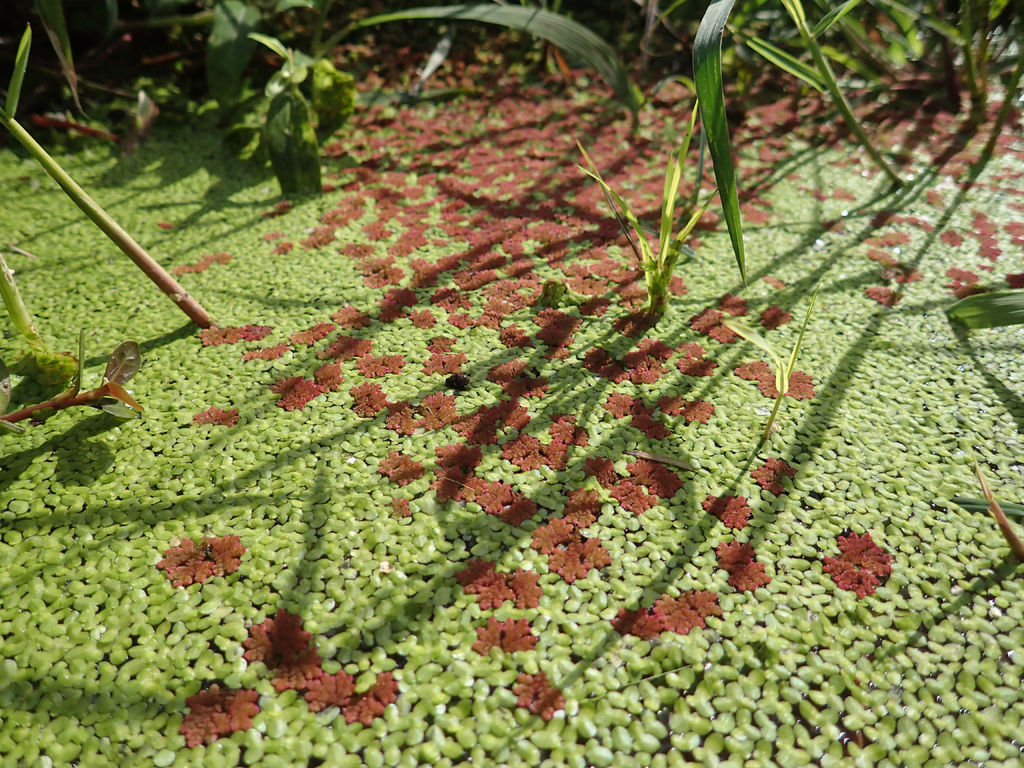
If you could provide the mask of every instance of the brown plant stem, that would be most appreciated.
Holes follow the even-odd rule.
[[[141,411],[142,409],[120,386],[113,382],[107,382],[98,387],[84,392],[66,391],[49,400],[31,405],[16,411],[0,416],[0,420],[10,422],[17,422],[25,420],[42,411],[51,410],[55,411],[70,407],[89,404],[100,400],[105,397],[115,397],[123,402],[127,399],[130,405]]]
[[[25,147],[83,212],[186,314],[193,323],[202,328],[208,328],[212,323],[210,316],[196,300],[165,270],[81,188],[14,118],[0,117],[2,124]]]

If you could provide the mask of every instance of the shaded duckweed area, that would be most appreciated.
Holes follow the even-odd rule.
[[[220,328],[197,332],[82,220],[32,164],[7,152],[0,163],[5,236],[33,254],[13,264],[42,333],[70,344],[80,326],[89,340],[88,377],[122,337],[138,338],[145,363],[131,390],[147,411],[132,424],[86,410],[66,410],[2,444],[0,539],[0,754],[13,765],[669,765],[696,764],[1017,765],[1024,714],[1020,568],[990,518],[954,506],[952,496],[975,493],[973,461],[983,464],[997,497],[1018,500],[1022,483],[1020,332],[1010,329],[957,337],[941,311],[958,294],[1021,282],[1024,142],[1009,132],[983,173],[971,175],[974,146],[943,113],[872,116],[913,163],[914,181],[892,193],[864,156],[820,124],[817,103],[789,101],[752,108],[738,132],[750,287],[737,284],[725,228],[709,213],[691,241],[697,255],[677,270],[667,315],[652,329],[635,314],[645,299],[641,276],[597,188],[576,167],[578,137],[616,188],[652,220],[660,204],[662,160],[687,112],[668,101],[643,114],[638,134],[591,96],[555,96],[511,80],[487,96],[435,107],[372,109],[324,151],[330,189],[320,200],[280,203],[270,177],[224,158],[209,127],[169,127],[127,159],[85,144],[59,158],[216,316]],[[776,393],[768,366],[720,321],[737,316],[788,350],[818,281],[822,285],[776,431],[757,445]],[[15,375],[14,404],[40,396],[31,380]],[[16,358],[15,337],[0,340],[4,360]]]

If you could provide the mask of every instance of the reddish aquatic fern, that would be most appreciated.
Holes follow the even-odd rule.
[[[838,537],[838,544],[841,554],[837,557],[825,557],[824,562],[824,570],[832,576],[838,587],[855,592],[860,598],[872,594],[883,579],[891,573],[892,556],[874,543],[869,532],[861,535],[852,532],[847,535]]]
[[[526,708],[532,713],[539,716],[546,721],[550,721],[553,717],[555,712],[564,708],[565,700],[561,690],[552,686],[544,672],[533,674],[522,673],[518,675],[513,691],[517,697],[518,706]]]
[[[178,731],[185,736],[186,744],[189,748],[212,742],[224,735],[251,727],[252,719],[261,711],[258,704],[259,694],[254,690],[221,690],[219,685],[215,684],[208,690],[199,692],[187,698],[186,703],[190,711],[185,717]]]
[[[180,544],[164,551],[164,559],[157,564],[158,568],[164,570],[175,586],[183,587],[202,582],[214,576],[220,576],[232,573],[238,570],[241,560],[241,555],[247,551],[237,535],[214,538],[201,538],[194,542],[188,538],[183,539]]]

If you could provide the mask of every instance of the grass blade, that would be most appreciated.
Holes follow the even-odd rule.
[[[600,37],[584,26],[564,16],[537,8],[487,3],[422,7],[369,17],[356,23],[354,27],[359,28],[397,21],[416,19],[466,20],[492,24],[523,31],[548,41],[567,53],[593,67],[612,88],[618,98],[635,116],[644,102],[643,94],[632,81],[625,67],[612,47]]]
[[[809,320],[815,305],[818,294],[820,290],[820,281],[813,293],[796,341],[786,368],[786,374],[787,390],[789,378],[793,371],[800,348],[802,344]]]
[[[813,37],[818,37],[829,29],[860,3],[861,0],[849,0],[832,10],[821,19],[815,26],[812,31]]]
[[[772,366],[776,381],[776,385],[780,399],[788,389],[788,375],[781,355],[774,346],[757,331],[751,327],[732,318],[722,319],[722,324],[743,338],[755,345],[769,356],[772,362]]]
[[[951,321],[971,329],[999,327],[1024,323],[1024,290],[1009,290],[968,296],[958,301],[945,311]]]
[[[590,169],[576,165],[586,174],[598,182],[604,194],[606,201],[611,209],[621,229],[626,236],[642,265],[651,259],[650,247],[643,230],[639,222],[624,200],[606,183],[582,145],[577,140],[577,145]],[[626,226],[627,221],[630,226]]]
[[[31,27],[27,24],[17,51],[14,69],[9,84],[5,112],[7,117],[14,118],[20,96],[20,92],[27,67],[27,63],[31,44]]]
[[[741,33],[736,33],[742,41],[755,52],[776,66],[821,92],[826,91],[826,86],[819,72],[813,67],[802,62],[790,54],[757,36],[748,36]]]
[[[73,60],[72,51],[61,0],[35,0],[35,5],[59,62],[62,73],[70,89],[75,104],[78,110],[82,111],[77,88],[78,82]]]
[[[967,510],[973,512],[988,512],[990,508],[988,500],[970,497],[954,497],[952,501]],[[1016,517],[1024,518],[1024,505],[1014,503],[1004,502],[999,505],[1007,515],[1012,515]]]
[[[721,59],[722,34],[735,0],[715,0],[708,8],[700,24],[694,43],[693,61],[695,81],[703,130],[706,136],[719,190],[723,211],[742,281],[746,285],[745,255],[736,181],[725,111]]]

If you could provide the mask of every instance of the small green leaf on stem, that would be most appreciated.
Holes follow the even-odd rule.
[[[103,377],[105,382],[112,382],[123,385],[133,377],[139,370],[141,366],[141,355],[138,343],[133,340],[127,340],[118,345],[109,358]]]
[[[22,36],[16,56],[14,69],[8,87],[8,93],[5,111],[5,115],[10,118],[14,117],[16,112],[24,77],[26,71],[31,42],[31,25],[26,25],[25,31]]]

